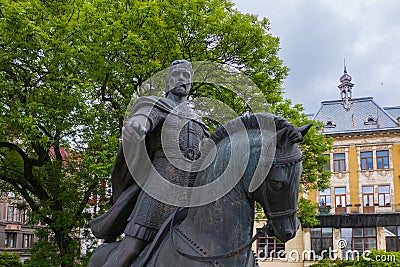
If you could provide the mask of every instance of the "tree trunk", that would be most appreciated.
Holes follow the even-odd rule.
[[[53,228],[53,231],[55,235],[55,240],[59,250],[59,257],[61,261],[60,267],[71,267],[75,266],[74,260],[72,260],[69,258],[63,258],[67,255],[76,255],[76,253],[72,253],[72,251],[76,252],[78,248],[79,247],[73,247],[75,246],[72,238],[67,234],[71,232],[70,230],[68,231],[64,228],[59,228],[55,230]]]

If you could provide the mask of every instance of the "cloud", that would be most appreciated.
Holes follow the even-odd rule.
[[[291,71],[284,84],[286,96],[296,103],[302,103],[305,107],[307,112],[316,112],[322,100],[339,99],[339,92],[336,86],[339,84],[339,78],[343,72],[343,58],[346,58],[346,64],[355,84],[353,97],[373,96],[377,102],[384,106],[400,105],[400,82],[397,78],[400,65],[400,54],[398,50],[400,46],[400,17],[397,13],[400,8],[400,1],[392,0],[381,1],[377,0],[340,0],[330,1],[302,0],[298,1],[286,0],[242,1],[236,0],[237,9],[245,13],[251,13],[270,19],[271,25],[271,34],[280,37],[281,45],[280,56]]]

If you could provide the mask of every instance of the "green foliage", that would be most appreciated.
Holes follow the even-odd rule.
[[[312,201],[307,199],[303,197],[301,197],[298,204],[299,204],[299,208],[298,217],[301,223],[302,227],[304,227],[308,228],[313,227],[319,224],[319,222],[316,217],[317,215],[317,209],[318,205],[314,204]]]
[[[87,210],[90,197],[95,194],[103,198],[100,213],[107,207],[108,200],[105,195],[103,182],[108,180],[119,143],[125,109],[132,95],[136,94],[143,82],[156,72],[167,67],[172,60],[182,58],[192,61],[209,61],[227,64],[238,68],[254,81],[263,93],[271,112],[289,119],[298,126],[307,122],[301,107],[283,98],[281,85],[289,70],[278,57],[279,39],[269,34],[269,21],[265,19],[260,20],[255,16],[238,12],[229,0],[110,1],[106,0],[82,1],[3,0],[0,6],[0,147],[0,181],[23,197],[32,211],[30,217],[33,224],[39,221],[46,224],[50,236],[49,243],[39,242],[33,250],[32,264],[41,259],[50,265],[73,266],[79,257],[78,232],[92,216]],[[320,155],[328,149],[327,141],[314,128],[302,144],[305,157],[302,189],[327,187],[328,176],[324,169],[326,161]],[[194,97],[205,95],[215,97],[233,108],[239,115],[250,110],[243,100],[223,88],[213,88],[206,85],[197,85],[192,92]]]
[[[262,206],[258,203],[255,203],[255,212],[256,210],[255,216],[255,220],[258,221],[265,220],[266,218],[266,217],[263,210]]]
[[[60,259],[57,254],[57,250],[55,246],[47,241],[42,240],[44,241],[38,241],[32,244],[31,253],[32,254],[30,259],[26,261],[25,265],[31,267],[46,267],[59,266],[61,262],[60,263]]]
[[[372,250],[361,255],[358,259],[352,260],[336,260],[324,259],[315,264],[309,265],[315,267],[322,267],[335,266],[339,267],[352,266],[365,267],[363,266],[369,267],[400,266],[400,252],[386,252],[382,250]]]
[[[365,253],[365,257],[360,257],[360,258],[359,262],[364,264],[364,266],[400,266],[400,252],[388,252],[381,250],[373,250],[369,253]]]
[[[19,259],[19,255],[20,254],[16,253],[0,252],[0,267],[20,267],[25,266]]]
[[[319,204],[318,209],[321,215],[322,214],[329,214],[331,210],[331,207],[326,205],[325,203],[321,203],[323,204]]]

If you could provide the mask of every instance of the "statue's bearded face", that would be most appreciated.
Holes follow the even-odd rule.
[[[176,95],[183,96],[188,95],[191,87],[192,79],[192,74],[188,69],[184,68],[180,68],[176,67],[168,74],[167,81],[167,90]]]

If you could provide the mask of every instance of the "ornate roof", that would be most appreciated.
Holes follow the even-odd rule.
[[[346,66],[344,63],[344,73],[339,79],[341,83],[338,87],[340,91],[340,95],[341,99],[321,102],[321,107],[314,115],[313,120],[322,121],[324,126],[323,132],[327,134],[340,134],[360,132],[366,132],[388,130],[400,130],[399,122],[398,120],[400,116],[400,106],[383,108],[374,101],[372,97],[352,98],[352,88],[354,84],[350,82],[352,78],[347,72]]]
[[[361,98],[355,98],[351,99],[349,108],[347,110],[343,105],[343,100],[322,101],[320,108],[313,118],[315,120],[322,121],[324,125],[324,129],[323,132],[327,134],[332,134],[377,131],[395,129],[400,129],[397,119],[391,114],[396,114],[400,117],[400,107],[389,107],[384,109],[374,101],[372,97],[363,97]]]
[[[400,117],[400,106],[397,106],[393,107],[383,107],[384,110],[391,115],[394,119],[398,120]]]

